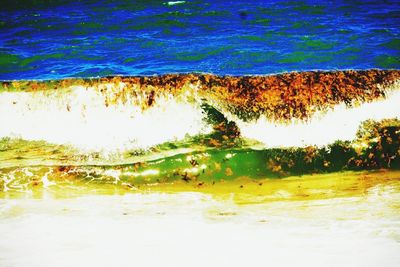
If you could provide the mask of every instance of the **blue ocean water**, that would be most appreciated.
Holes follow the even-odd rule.
[[[222,1],[218,0],[156,1],[129,0],[101,1],[5,0],[0,10],[0,79],[54,79],[66,77],[91,77],[113,75],[146,75],[170,73],[203,72],[237,75],[260,74],[319,69],[366,69],[370,68],[395,69],[400,68],[400,1]]]

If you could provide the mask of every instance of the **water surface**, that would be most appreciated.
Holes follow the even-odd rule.
[[[338,69],[399,68],[400,18],[400,5],[398,1],[234,1],[198,1],[194,0],[173,2],[163,1],[85,1],[73,2],[61,1],[6,1],[0,13],[0,79],[51,79],[67,77],[87,77],[113,75],[141,75],[190,72],[208,72],[218,74],[262,74],[292,71],[321,69],[328,70]]]

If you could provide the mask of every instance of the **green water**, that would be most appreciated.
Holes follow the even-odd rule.
[[[378,169],[400,169],[400,162],[397,155],[400,141],[398,120],[387,120],[382,122],[369,121],[364,123],[353,142],[343,142],[339,141],[324,147],[282,148],[266,149],[257,148],[257,143],[237,137],[236,140],[224,140],[223,135],[217,130],[211,134],[192,137],[179,142],[165,143],[146,150],[135,150],[109,153],[93,152],[83,152],[68,146],[49,144],[43,141],[26,141],[18,139],[3,138],[0,142],[0,189],[4,192],[12,191],[19,192],[29,191],[38,186],[42,188],[55,183],[66,184],[80,183],[118,186],[122,188],[139,188],[146,185],[180,182],[199,186],[243,179],[253,180],[274,179],[311,174],[320,174],[347,171],[364,171]],[[368,143],[364,149],[356,149],[359,142]]]

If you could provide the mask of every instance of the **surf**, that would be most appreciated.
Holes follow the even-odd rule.
[[[400,126],[398,104],[400,100],[399,71],[370,70],[366,71],[307,72],[260,76],[218,76],[207,74],[177,74],[143,77],[115,77],[37,81],[2,81],[0,96],[0,159],[3,191],[23,189],[29,191],[35,185],[47,186],[59,182],[58,178],[106,184],[132,188],[149,184],[184,182],[197,186],[241,179],[272,179],[316,173],[331,173],[351,170],[398,169],[400,165],[397,152]]]
[[[337,140],[351,140],[355,135],[358,125],[363,121],[369,119],[381,119],[398,117],[400,112],[396,106],[400,97],[399,90],[398,71],[371,71],[306,72],[264,76],[249,76],[235,77],[194,74],[141,77],[113,77],[94,79],[75,79],[40,81],[4,81],[0,90],[0,126],[0,138],[8,137],[66,145],[71,145],[79,149],[89,151],[120,151],[136,149],[145,150],[163,143],[181,141],[188,137],[210,134],[224,120],[235,125],[242,138],[256,140],[265,147],[301,146],[312,145],[326,145]],[[221,121],[212,120],[219,116]],[[231,139],[227,134],[224,139]]]

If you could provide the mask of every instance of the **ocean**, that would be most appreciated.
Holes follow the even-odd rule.
[[[2,0],[0,12],[0,266],[275,266],[400,266],[400,26],[400,1],[126,1]]]
[[[58,79],[68,77],[100,77],[112,75],[151,75],[198,72],[222,75],[243,75],[266,74],[310,70],[363,69],[377,68],[384,69],[398,69],[400,65],[399,58],[400,36],[400,1],[187,1],[83,1],[37,0],[33,1],[3,1],[0,13],[0,80],[43,79]]]

